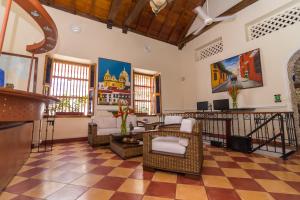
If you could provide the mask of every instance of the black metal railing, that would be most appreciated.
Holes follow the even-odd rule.
[[[194,118],[202,121],[203,127],[203,140],[210,141],[217,141],[222,143],[227,147],[230,136],[238,136],[251,137],[253,147],[252,151],[260,150],[283,154],[281,156],[286,157],[292,152],[296,151],[298,147],[294,120],[294,116],[292,112],[229,112],[195,112],[173,113],[163,114],[162,119],[166,115],[179,115],[185,118]]]

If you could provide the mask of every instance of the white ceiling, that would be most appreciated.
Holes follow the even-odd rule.
[[[204,8],[206,8],[208,2],[208,14],[212,17],[216,17],[218,16],[238,3],[242,1],[240,0],[206,0],[206,3],[204,4]],[[187,34],[188,35],[194,31],[203,24],[202,20],[197,17],[190,28]]]

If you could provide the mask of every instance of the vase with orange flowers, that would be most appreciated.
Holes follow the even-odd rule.
[[[237,85],[234,83],[230,86],[229,86],[228,90],[228,94],[231,96],[232,100],[232,105],[233,109],[234,109],[238,108],[237,99],[239,93],[239,89]]]
[[[117,118],[120,117],[121,117],[121,135],[123,136],[127,134],[127,129],[126,124],[127,118],[129,114],[134,113],[134,110],[129,107],[128,101],[121,99],[118,102],[118,111],[113,112],[113,116]]]

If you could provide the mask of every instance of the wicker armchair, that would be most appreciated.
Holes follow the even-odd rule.
[[[179,131],[180,125],[176,124],[164,125],[159,127],[159,130],[147,132],[143,136],[144,145],[143,150],[143,165],[144,169],[157,169],[175,172],[196,176],[200,176],[201,171],[203,162],[203,155],[202,130],[202,126],[201,122],[196,122],[193,128],[193,133],[181,132]],[[185,154],[181,155],[168,153],[156,152],[152,150],[152,139],[159,136],[173,136],[182,138],[186,138],[190,141],[186,149]]]

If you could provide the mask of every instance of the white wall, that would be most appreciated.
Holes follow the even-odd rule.
[[[183,51],[182,66],[182,73],[185,77],[184,88],[191,88],[188,90],[184,90],[186,98],[184,100],[184,109],[195,109],[195,101],[208,101],[212,102],[213,99],[229,98],[227,92],[212,94],[211,87],[211,83],[210,64],[214,63],[253,49],[260,48],[262,61],[262,68],[264,87],[242,90],[238,98],[238,103],[239,107],[254,107],[264,109],[291,110],[291,103],[289,91],[287,71],[287,63],[293,53],[300,49],[300,39],[299,35],[300,29],[300,22],[294,25],[255,40],[249,41],[246,40],[245,25],[255,19],[268,13],[273,10],[282,6],[291,1],[287,0],[261,0],[239,12],[236,20],[232,22],[224,22],[211,29],[188,44]],[[195,63],[195,49],[220,36],[222,36],[224,43],[224,51],[217,55],[212,56],[201,61]],[[274,103],[274,94],[282,94],[282,103]]]
[[[240,12],[237,19],[233,22],[222,23],[191,42],[180,52],[175,46],[167,44],[129,32],[128,34],[122,34],[120,29],[114,28],[110,30],[103,24],[47,7],[48,11],[56,23],[59,31],[59,39],[57,47],[50,53],[86,59],[96,63],[99,56],[129,62],[135,67],[162,72],[162,101],[164,110],[194,110],[197,101],[218,99],[219,98],[228,98],[227,93],[212,94],[210,80],[210,64],[247,51],[257,48],[261,49],[262,64],[264,87],[244,90],[240,92],[239,107],[268,107],[286,110],[291,109],[286,66],[291,55],[299,49],[300,39],[299,35],[300,29],[300,23],[253,41],[246,42],[245,24],[279,7],[289,0],[261,0]],[[42,40],[42,33],[29,16],[14,4],[12,10],[3,51],[25,54],[29,55],[25,50],[26,44]],[[87,128],[88,118],[57,119],[55,135],[56,139],[87,136]],[[224,52],[199,62],[194,62],[194,49],[220,36],[224,39]],[[44,65],[44,55],[39,55],[38,90],[41,93]],[[83,32],[76,34],[71,32],[69,27],[73,24],[81,26]],[[273,102],[273,95],[278,93],[283,95],[283,101],[280,105]],[[2,23],[4,8],[5,0],[0,0],[0,20]],[[151,49],[150,53],[144,52],[144,45],[148,45]],[[96,109],[103,109],[102,106]]]
[[[181,87],[180,78],[180,52],[177,47],[129,32],[124,35],[120,29],[114,28],[111,30],[106,28],[106,25],[101,23],[84,18],[61,11],[51,8],[45,7],[57,25],[59,38],[57,46],[51,53],[91,60],[91,62],[97,63],[98,57],[114,59],[131,63],[132,67],[143,68],[161,72],[162,76],[162,99],[163,109],[167,110],[182,109],[183,103],[182,97],[179,93]],[[26,44],[42,40],[42,33],[31,18],[14,3],[13,3],[6,40],[5,39],[4,51],[13,52],[23,54],[28,54],[25,50]],[[63,138],[82,137],[87,136],[87,123],[91,120],[87,118],[69,118],[67,119],[58,119],[56,125],[55,138],[59,139]],[[44,65],[44,55],[39,55],[38,92],[42,92],[42,85]],[[72,24],[79,25],[82,29],[81,33],[77,34],[72,32],[70,28]],[[0,0],[0,20],[2,23],[5,0]],[[144,51],[144,45],[150,46],[151,52]],[[97,109],[103,109],[103,107],[97,107]]]

